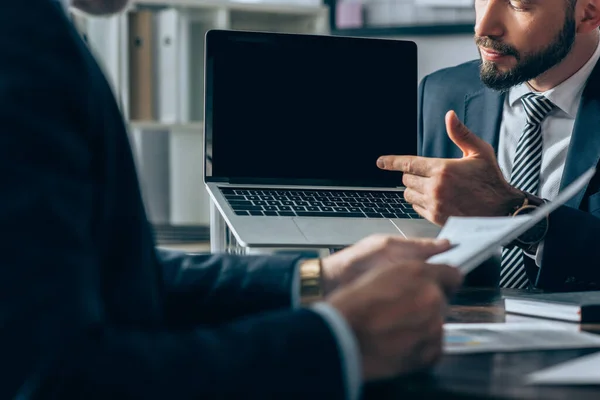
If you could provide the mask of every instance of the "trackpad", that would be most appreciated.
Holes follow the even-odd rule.
[[[298,227],[307,239],[309,243],[312,243],[330,247],[351,245],[371,234],[387,234],[402,235],[398,228],[389,220],[385,219],[379,219],[313,218],[305,217],[307,218],[294,218],[294,222]]]

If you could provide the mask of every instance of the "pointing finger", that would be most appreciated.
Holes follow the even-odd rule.
[[[390,155],[380,157],[377,161],[377,165],[380,169],[394,171],[399,171],[418,176],[428,177],[432,175],[433,171],[440,161],[439,159],[429,158],[414,156],[396,156]]]

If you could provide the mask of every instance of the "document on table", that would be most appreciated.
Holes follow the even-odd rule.
[[[504,317],[504,322],[508,324],[521,323],[535,324],[543,326],[546,325],[550,325],[551,327],[555,327],[558,325],[568,330],[577,331],[577,332],[581,331],[581,325],[577,323],[541,318],[522,315],[516,314],[511,314],[507,313]]]
[[[551,350],[581,348],[600,348],[600,336],[585,332],[576,331],[561,324],[554,326],[549,324],[529,323],[517,323],[513,324],[501,323],[446,323],[444,327],[444,354],[456,354],[542,350]]]
[[[600,385],[600,352],[599,352],[562,363],[536,372],[531,374],[526,377],[526,382],[531,384],[552,385]]]
[[[499,248],[511,242],[527,231],[552,212],[570,199],[586,186],[595,173],[595,168],[591,168],[559,193],[555,199],[539,207],[533,212],[529,214],[515,217],[450,217],[438,235],[439,239],[447,239],[454,245],[450,250],[436,255],[428,259],[429,263],[450,265],[459,268],[464,275],[494,255]]]

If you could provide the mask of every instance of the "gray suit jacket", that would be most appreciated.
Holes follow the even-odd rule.
[[[456,145],[448,138],[445,127],[444,117],[447,111],[454,110],[470,130],[488,142],[497,150],[504,98],[504,94],[492,90],[483,85],[479,77],[479,61],[472,61],[458,66],[441,70],[425,77],[419,85],[418,143],[420,155],[430,157],[459,158],[463,155]],[[600,281],[600,178],[597,174],[587,187],[550,216],[550,227],[545,242],[541,269],[532,260],[526,257],[526,267],[530,280],[537,288],[549,290],[566,290],[597,289]],[[600,65],[596,65],[586,85],[576,120],[561,184],[562,189],[591,166],[597,166],[600,156]],[[472,282],[487,285],[498,281],[499,267],[497,262],[488,264],[474,272]]]

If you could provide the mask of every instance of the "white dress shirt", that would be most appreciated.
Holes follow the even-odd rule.
[[[310,309],[320,315],[327,324],[329,328],[336,340],[341,357],[341,365],[345,382],[346,393],[349,400],[356,400],[360,397],[362,384],[361,357],[357,340],[353,332],[347,322],[337,310],[329,304],[324,302],[320,302],[312,306]],[[293,308],[300,308],[300,274],[299,265],[296,268],[294,279],[291,289],[291,303]],[[62,4],[67,13],[71,0],[51,0]]]
[[[541,127],[543,138],[543,148],[539,192],[533,194],[544,199],[553,200],[559,192],[560,185],[569,146],[582,94],[588,79],[600,57],[600,43],[592,56],[580,70],[559,85],[545,92],[535,92],[546,97],[556,106],[543,121]],[[526,123],[526,113],[520,100],[522,96],[533,91],[528,84],[524,83],[511,89],[505,98],[499,138],[498,153],[498,160],[500,168],[506,180],[510,182],[512,167],[517,145]],[[536,264],[540,267],[543,250],[543,241],[539,246],[535,256]]]

